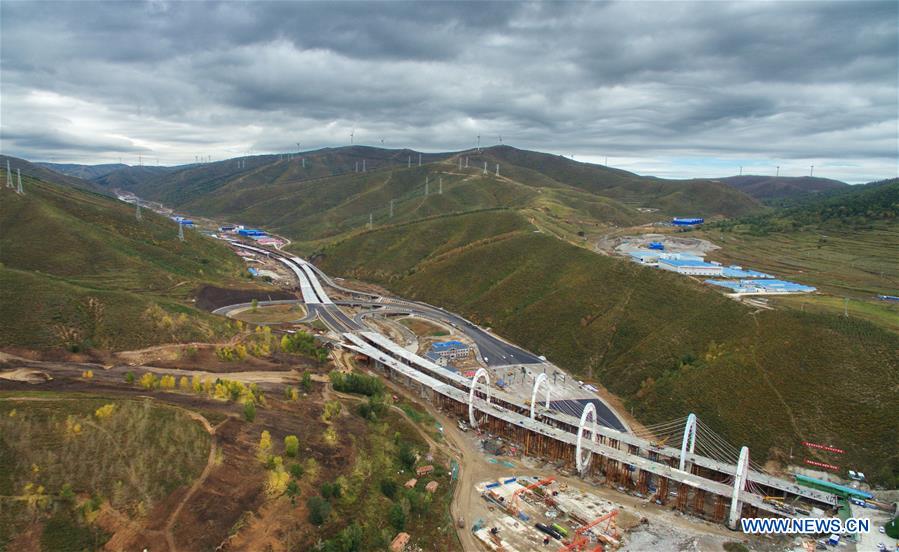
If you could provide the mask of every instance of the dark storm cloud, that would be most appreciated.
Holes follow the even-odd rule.
[[[191,160],[195,154],[212,154],[218,158],[254,151],[284,151],[298,141],[308,148],[346,143],[353,128],[360,142],[429,149],[469,148],[479,133],[489,145],[501,135],[508,144],[585,157],[617,156],[624,167],[657,169],[666,159],[673,175],[684,158],[795,163],[841,164],[839,177],[855,180],[895,175],[897,139],[897,8],[896,2],[732,2],[521,3],[455,2],[207,3],[189,2],[99,3],[3,2],[2,9],[2,145],[5,152],[38,159],[66,154],[74,161],[110,160],[132,151],[151,152],[170,163]]]

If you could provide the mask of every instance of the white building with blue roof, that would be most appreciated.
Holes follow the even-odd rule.
[[[719,264],[706,262],[701,260],[658,258],[658,264],[659,268],[685,275],[708,276],[721,276],[723,272],[723,267]]]

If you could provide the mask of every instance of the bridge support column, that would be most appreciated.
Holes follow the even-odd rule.
[[[737,529],[737,524],[740,518],[742,507],[742,503],[739,498],[741,493],[744,489],[748,477],[749,457],[749,448],[744,446],[741,449],[736,472],[733,492],[728,520],[728,527],[735,530]]]
[[[691,413],[688,417],[683,437],[679,460],[679,470],[684,471],[686,462],[686,458],[688,449],[690,454],[694,452],[696,436],[696,424],[697,420],[695,414]]]

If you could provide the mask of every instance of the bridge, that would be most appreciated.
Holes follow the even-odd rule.
[[[329,298],[318,278],[321,272],[305,260],[233,241],[234,246],[269,256],[286,265],[297,277],[304,301],[340,339],[339,347],[368,357],[377,370],[417,392],[425,400],[468,421],[474,428],[482,428],[521,445],[526,454],[559,463],[585,477],[603,475],[608,484],[664,504],[674,499],[679,510],[726,524],[736,530],[740,517],[760,515],[800,518],[835,510],[838,498],[830,493],[801,486],[768,473],[752,462],[747,447],[736,449],[693,414],[685,418],[650,426],[640,431],[620,431],[602,424],[593,404],[587,402],[579,418],[550,408],[551,386],[543,374],[536,376],[530,401],[490,386],[488,371],[480,368],[472,380],[446,369],[406,349],[349,317]],[[671,438],[681,442],[679,448],[666,445]]]

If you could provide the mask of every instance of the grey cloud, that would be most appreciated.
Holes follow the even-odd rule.
[[[76,161],[112,159],[122,152],[151,149],[171,163],[192,159],[198,150],[217,151],[219,156],[289,146],[298,140],[311,147],[345,143],[351,127],[368,143],[442,150],[471,146],[476,134],[505,137],[505,142],[552,152],[656,157],[689,155],[695,157],[842,158],[873,167],[895,165],[897,142],[897,4],[893,2],[711,2],[529,3],[487,2],[172,3],[3,2],[2,9],[2,147],[6,151],[37,159],[66,152]],[[78,122],[69,126],[63,122],[70,111]]]

